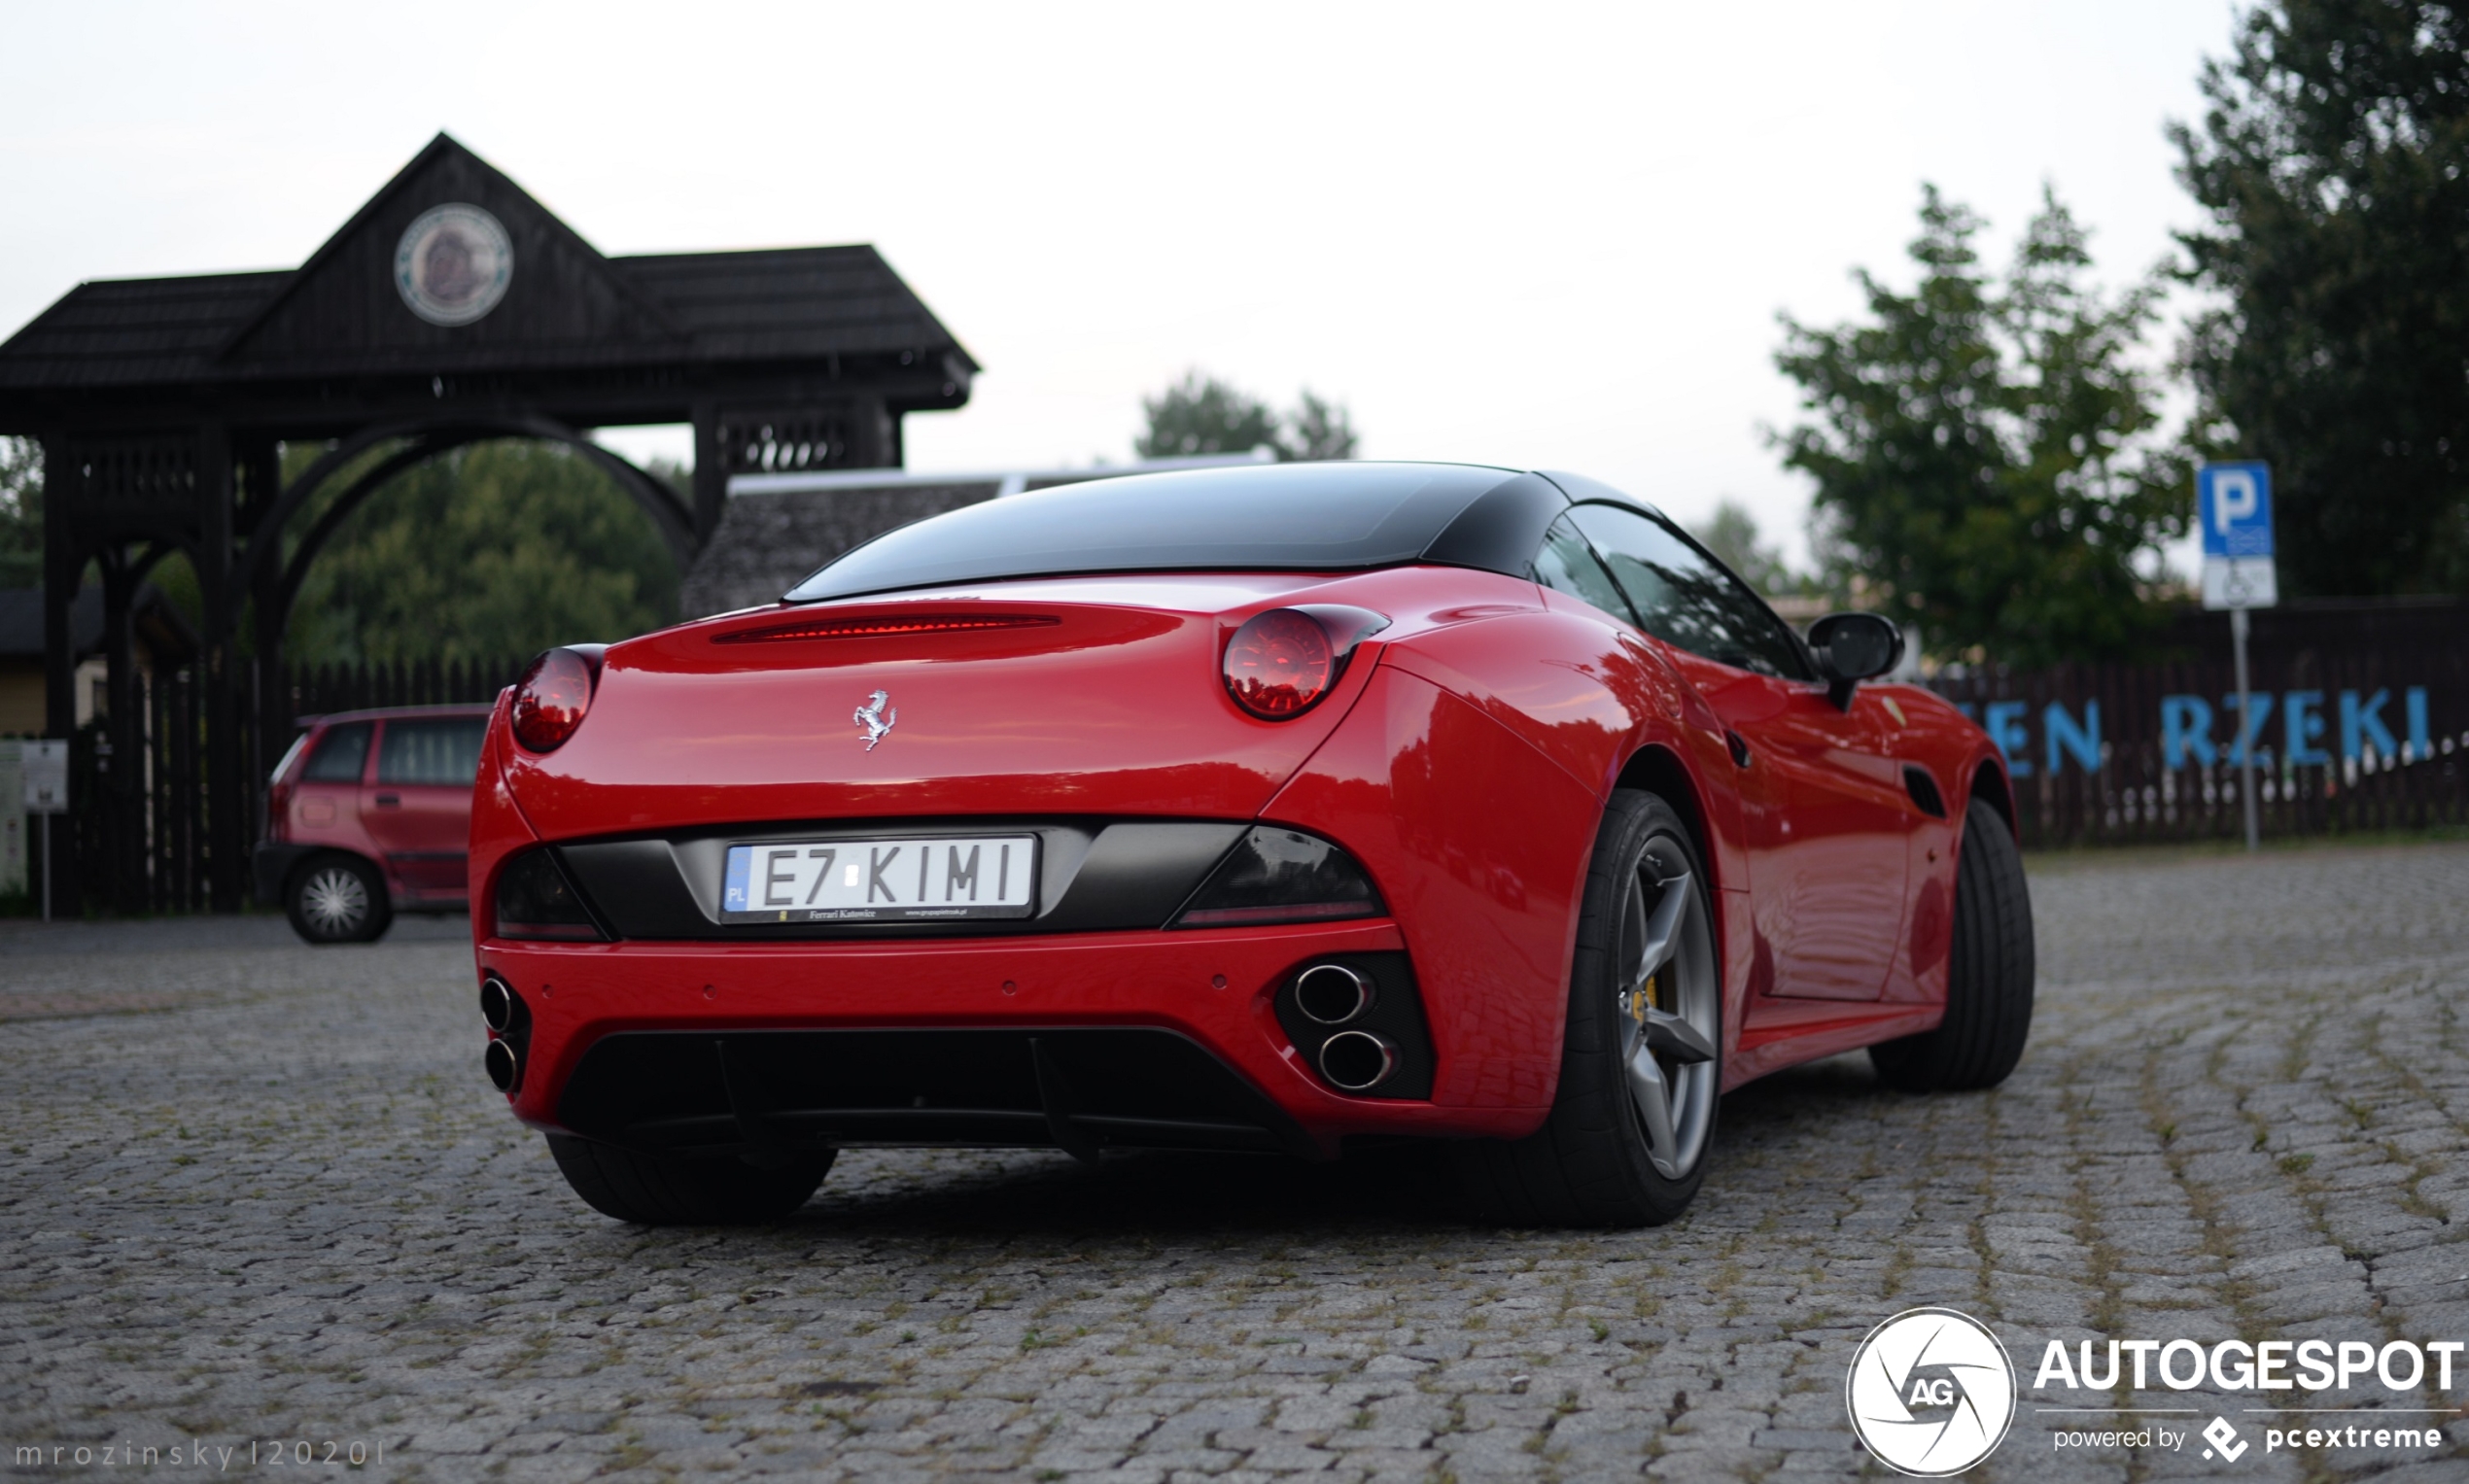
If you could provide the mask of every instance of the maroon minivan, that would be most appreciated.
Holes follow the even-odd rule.
[[[270,777],[267,837],[255,852],[256,882],[260,900],[282,905],[297,934],[312,944],[372,941],[384,933],[396,911],[444,913],[468,907],[467,859],[472,785],[490,708],[484,705],[362,710],[312,718]]]

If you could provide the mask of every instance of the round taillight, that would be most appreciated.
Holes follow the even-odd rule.
[[[1326,694],[1334,674],[1333,647],[1326,629],[1308,613],[1283,608],[1260,612],[1240,626],[1230,640],[1223,658],[1223,678],[1231,696],[1242,709],[1265,719],[1284,719],[1303,713]]]
[[[571,738],[582,722],[592,698],[593,676],[586,659],[570,648],[546,650],[532,663],[519,682],[512,709],[511,726],[516,738],[527,749],[541,753],[552,751]]]

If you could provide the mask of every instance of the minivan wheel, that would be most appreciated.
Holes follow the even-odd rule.
[[[372,864],[351,855],[330,854],[311,858],[294,871],[283,894],[287,915],[297,935],[312,945],[373,942],[390,926],[392,911],[384,881]]]

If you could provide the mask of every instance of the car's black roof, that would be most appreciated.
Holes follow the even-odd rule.
[[[845,553],[791,590],[785,601],[801,603],[963,582],[1116,571],[1216,570],[1356,570],[1419,562],[1524,574],[1547,527],[1577,493],[1636,502],[1593,482],[1481,465],[1346,462],[1234,466],[1103,479],[977,503],[895,530]]]

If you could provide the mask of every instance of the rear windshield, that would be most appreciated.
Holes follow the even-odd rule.
[[[1353,570],[1413,562],[1478,496],[1516,476],[1513,471],[1469,466],[1359,464],[1347,462],[1246,466],[1102,479],[978,503],[886,534],[842,555],[790,591],[787,602],[806,602],[924,586],[1026,576],[1140,570]]]
[[[469,786],[475,777],[487,718],[471,716],[443,718],[389,719],[379,748],[378,783],[384,784]]]
[[[367,755],[372,724],[366,721],[335,725],[328,731],[311,756],[302,774],[302,780],[308,782],[359,783]]]

